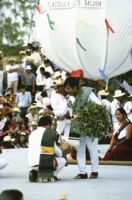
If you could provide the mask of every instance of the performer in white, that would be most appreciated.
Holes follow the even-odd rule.
[[[125,103],[124,108],[127,114],[129,120],[132,122],[132,93],[129,97],[130,100]]]
[[[123,95],[124,97],[125,93],[121,93],[123,92],[120,90],[116,90],[113,97],[114,97],[114,98],[111,104],[111,113],[113,126],[117,121],[117,120],[115,116],[115,111],[119,108],[121,107],[121,102],[120,102]]]
[[[49,118],[45,116],[45,117],[40,118],[39,122],[38,123],[38,128],[34,131],[33,131],[29,137],[29,146],[28,163],[30,168],[36,170],[38,170],[39,164],[40,155],[41,149],[40,150],[41,142],[42,138],[44,133],[46,129],[50,129],[51,123],[52,123],[50,119],[49,121]],[[54,149],[55,153],[54,154],[56,155],[55,158],[57,162],[57,166],[55,172],[54,170],[54,175],[56,180],[58,179],[57,177],[60,170],[65,166],[66,162],[66,161],[62,156],[62,151],[57,145],[55,141],[54,143]]]

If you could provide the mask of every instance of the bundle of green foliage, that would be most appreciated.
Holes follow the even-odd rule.
[[[89,101],[89,102],[85,104],[81,111],[79,118],[80,123],[82,132],[81,136],[88,136],[92,139],[97,138],[101,138],[108,132],[110,124],[110,117],[108,111],[101,105],[95,103],[91,101]]]

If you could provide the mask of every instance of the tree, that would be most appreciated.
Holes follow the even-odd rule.
[[[24,43],[24,41],[29,42],[32,29],[34,25],[33,17],[36,10],[36,7],[38,0],[1,0],[0,3],[0,8],[1,12],[0,19],[0,46],[7,44],[12,46],[12,45],[16,46],[16,45]]]

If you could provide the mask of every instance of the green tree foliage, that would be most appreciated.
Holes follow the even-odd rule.
[[[25,38],[27,38],[29,42],[30,39],[32,28],[34,25],[33,16],[36,11],[36,7],[38,0],[1,0],[0,3],[0,46],[1,48],[4,44],[8,44],[10,46],[16,46],[21,44],[24,43]]]

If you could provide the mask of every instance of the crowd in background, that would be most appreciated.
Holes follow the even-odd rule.
[[[67,96],[66,92],[63,85],[64,81],[71,75],[69,73],[61,69],[48,59],[45,55],[42,48],[33,46],[33,44],[25,44],[24,47],[25,50],[18,53],[21,58],[20,63],[17,63],[15,58],[11,57],[8,60],[5,66],[3,64],[4,56],[2,51],[0,51],[0,144],[1,148],[24,148],[28,147],[28,138],[32,130],[36,129],[38,120],[44,113],[45,115],[47,109],[55,112],[65,106],[67,110],[67,115],[60,117],[56,117],[57,121],[57,130],[60,135],[63,134],[65,139],[67,140],[69,136],[71,111],[74,98]],[[111,117],[111,127],[116,121],[115,112],[117,108],[124,107],[128,115],[128,119],[132,121],[132,94],[127,95],[128,100],[123,105],[121,100],[125,93],[120,90],[116,90],[114,93],[112,103],[107,99],[109,92],[102,90],[97,93],[98,97],[102,103],[102,104],[108,111]],[[80,78],[80,86],[87,86],[87,80],[83,78]],[[6,72],[7,78],[4,77]]]

